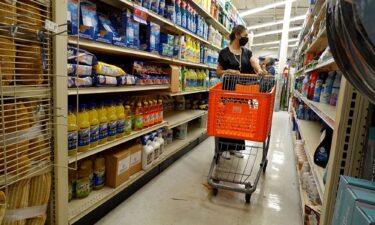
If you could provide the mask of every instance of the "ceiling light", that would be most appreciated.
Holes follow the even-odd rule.
[[[280,33],[282,33],[282,29],[278,30],[276,30],[260,33],[256,34],[255,33],[253,37],[255,37],[253,38],[263,36],[270,35]],[[302,29],[302,26],[298,26],[300,27],[294,27],[289,29],[289,32],[296,31],[298,31]]]
[[[283,24],[284,20],[278,20],[280,21],[271,22],[257,25],[246,27],[250,30],[258,29],[260,28],[267,27],[280,24]],[[294,17],[290,19],[290,22],[292,22],[300,20],[304,20],[306,17],[306,15],[304,15],[300,16]]]
[[[256,8],[244,11],[239,13],[240,17],[243,17],[254,14],[259,12],[264,11],[268,9],[274,8],[279,6],[287,4],[286,3],[286,1],[281,1],[283,2],[278,2],[271,4]],[[296,1],[297,0],[292,0],[292,2]]]
[[[251,47],[257,46],[270,45],[274,44],[278,44],[281,42],[279,41],[273,41],[271,42],[259,43],[251,45]],[[299,39],[297,38],[293,38],[295,39],[289,39],[288,42],[298,41]]]

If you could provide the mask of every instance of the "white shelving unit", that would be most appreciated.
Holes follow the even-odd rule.
[[[186,123],[190,121],[198,118],[203,116],[207,114],[207,111],[203,110],[186,110],[182,111],[176,111],[168,113],[166,113],[165,118],[165,119],[168,123],[167,127],[170,129]]]
[[[330,58],[326,60],[311,67],[312,68],[305,69],[304,73],[308,73],[316,71],[321,72],[325,72],[338,70],[337,64],[336,64],[334,59],[332,58]]]
[[[104,187],[103,189],[94,191],[87,197],[83,199],[79,199],[73,200],[69,203],[69,223],[72,224],[76,222],[91,211],[119,193],[127,187],[136,181],[147,173],[153,169],[158,166],[169,157],[181,150],[187,146],[192,142],[206,133],[206,128],[198,128],[192,127],[188,132],[188,137],[184,140],[174,140],[171,144],[167,145],[164,152],[154,164],[153,166],[146,171],[141,171],[131,176],[129,180],[116,188]]]

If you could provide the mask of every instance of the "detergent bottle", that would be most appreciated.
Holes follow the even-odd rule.
[[[100,101],[99,110],[98,109],[99,125],[99,144],[103,144],[107,142],[108,136],[108,123],[107,110],[106,110],[104,101]]]
[[[77,118],[73,111],[73,109],[72,105],[68,105],[68,119],[67,117],[68,125],[68,154],[69,156],[78,154],[77,153],[78,133],[77,120]]]
[[[142,169],[145,170],[149,169],[151,166],[154,158],[153,154],[154,152],[153,148],[150,143],[152,142],[149,140],[149,136],[143,136],[142,138],[141,136],[142,150]]]
[[[99,141],[99,123],[98,112],[96,109],[96,104],[95,102],[91,102],[90,105],[89,118],[90,116],[90,148],[93,148],[97,146]]]
[[[153,148],[154,152],[154,161],[155,163],[158,158],[160,153],[160,143],[158,141],[158,137],[153,135],[151,132],[150,136],[151,144]]]
[[[110,103],[107,108],[107,112],[109,121],[108,128],[108,141],[112,141],[116,139],[117,131],[117,125],[118,119],[115,105],[115,101],[114,100],[110,100]]]
[[[119,138],[123,137],[125,133],[125,110],[123,104],[123,100],[121,99],[119,99],[117,104],[116,107],[116,114],[118,119],[117,124],[117,133],[116,137]]]
[[[81,152],[88,151],[90,147],[90,123],[89,114],[86,108],[86,104],[80,104],[78,116],[78,129],[79,127],[78,136],[78,151]]]

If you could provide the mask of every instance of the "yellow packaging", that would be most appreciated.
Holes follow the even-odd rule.
[[[97,74],[109,76],[121,76],[127,74],[119,67],[102,62],[97,62],[99,63],[95,66],[96,72]]]

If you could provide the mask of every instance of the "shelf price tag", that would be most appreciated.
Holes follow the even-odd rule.
[[[57,33],[58,29],[58,24],[47,19],[45,21],[45,29],[51,32],[56,33]]]
[[[134,19],[134,20],[140,23],[147,25],[147,21],[148,13],[147,9],[146,9],[143,7],[135,5],[134,8],[134,13],[133,11]]]

